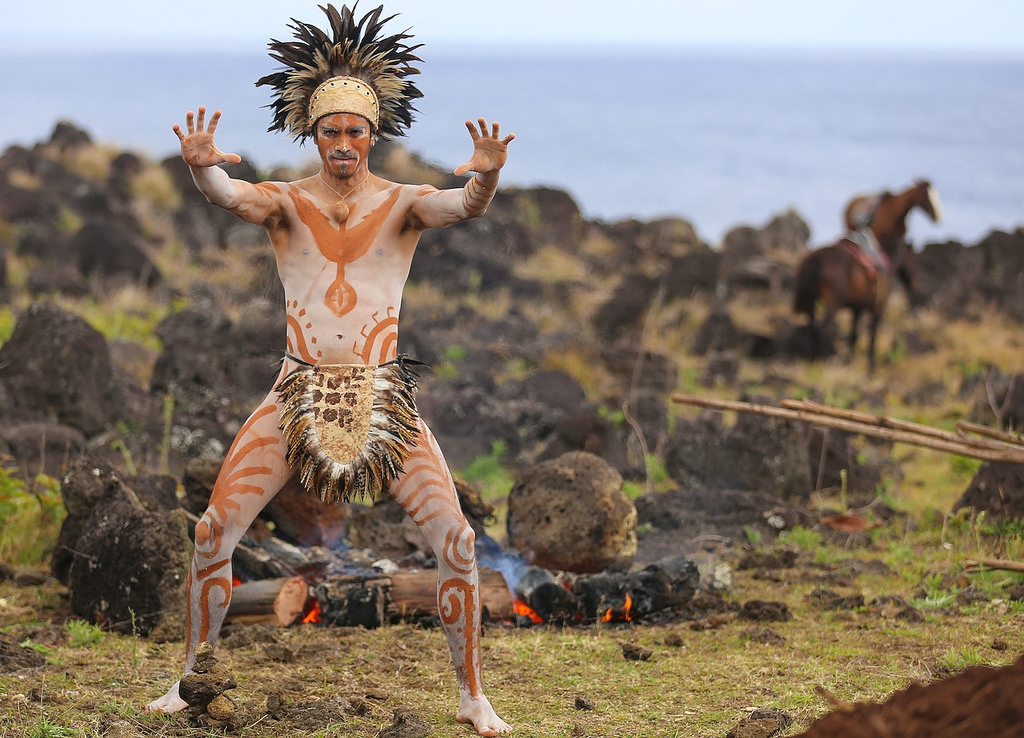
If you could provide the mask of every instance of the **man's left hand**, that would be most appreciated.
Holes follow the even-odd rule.
[[[461,176],[470,171],[482,173],[500,170],[506,162],[508,144],[515,138],[515,134],[509,134],[501,139],[500,132],[500,126],[498,122],[491,124],[489,132],[487,121],[482,117],[477,120],[476,126],[472,121],[466,121],[466,125],[474,144],[474,151],[471,159],[454,170],[454,175]]]

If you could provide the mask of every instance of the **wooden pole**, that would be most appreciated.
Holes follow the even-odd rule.
[[[676,393],[671,396],[674,402],[713,409],[750,413],[808,423],[850,432],[990,461],[1024,464],[1024,443],[1020,444],[1001,438],[997,443],[970,438],[932,428],[890,418],[834,409],[812,403],[786,401],[786,407],[775,406],[746,402],[714,399]]]
[[[984,558],[976,558],[972,559],[966,559],[964,563],[969,568],[981,568],[994,569],[1017,572],[1024,572],[1024,562],[1020,562],[1011,560]]]
[[[957,424],[958,432],[955,433],[920,424],[885,416],[834,408],[806,400],[784,400],[778,405],[785,409],[801,410],[813,414],[846,419],[859,423],[906,432],[953,443],[962,443],[973,447],[993,449],[1007,448],[1013,451],[1024,451],[1024,442],[1015,440],[1012,436],[979,426],[962,422]],[[982,431],[992,441],[967,435],[968,429],[976,434]]]

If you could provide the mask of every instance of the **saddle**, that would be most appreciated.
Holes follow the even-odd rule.
[[[890,268],[890,263],[888,258],[881,248],[876,236],[869,228],[862,228],[846,234],[841,243],[846,250],[857,258],[857,259],[873,278],[880,272],[887,272]]]

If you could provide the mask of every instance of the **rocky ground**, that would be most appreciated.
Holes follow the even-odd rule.
[[[634,536],[607,535],[595,545],[602,567],[641,566],[676,555],[738,564],[745,544],[805,526],[858,541],[866,531],[821,523],[828,513],[813,504],[818,489],[849,490],[849,508],[871,509],[871,521],[888,525],[902,514],[877,500],[877,489],[898,482],[902,472],[889,444],[757,416],[681,413],[670,397],[681,386],[769,401],[820,391],[797,381],[792,362],[810,362],[808,336],[785,310],[793,264],[809,247],[809,232],[797,213],[783,213],[763,227],[739,226],[713,247],[700,241],[692,224],[682,220],[608,223],[585,221],[571,198],[555,189],[501,191],[487,217],[423,236],[403,317],[402,351],[434,368],[423,377],[420,407],[456,471],[494,454],[520,483],[514,494],[550,499],[567,492],[545,469],[578,453],[596,461],[575,473],[602,480],[609,500],[619,500],[623,483],[642,487],[622,509]],[[41,471],[75,486],[52,571],[69,589],[69,607],[78,618],[97,616],[90,588],[130,579],[133,561],[159,559],[144,605],[133,600],[133,613],[180,612],[181,588],[169,583],[188,558],[188,522],[176,510],[200,513],[213,476],[236,430],[271,385],[284,329],[280,298],[262,233],[205,204],[179,159],[152,164],[129,152],[103,152],[71,124],[32,149],[11,148],[0,157],[0,293],[17,319],[0,352],[0,456],[29,480]],[[1024,322],[1024,231],[992,234],[977,244],[925,244],[917,255],[919,286],[909,306],[950,321],[980,321],[994,312],[1009,321]],[[1016,735],[998,727],[1020,710],[998,700],[1020,681],[1020,663],[1003,671],[972,669],[941,690],[897,693],[880,720],[891,727],[903,719],[926,721],[932,699],[941,718],[952,701],[965,708],[955,733],[908,727],[856,733],[832,724],[870,725],[864,706],[837,704],[832,722],[813,727],[806,735]],[[901,402],[923,406],[954,397],[977,423],[1018,429],[1024,422],[1024,375],[1012,365],[976,367],[953,387],[911,382]],[[378,555],[399,559],[421,553],[386,506],[314,513],[315,526],[288,532],[294,509],[269,510],[264,520],[292,542],[323,546],[336,537],[372,539]],[[157,304],[173,305],[153,328],[158,343],[108,338],[69,306],[124,292],[137,289]],[[957,504],[1011,519],[1024,515],[1024,466],[986,462]],[[75,574],[75,556],[111,539],[114,520],[144,533],[120,550],[126,570]],[[451,186],[457,183],[393,147],[380,146],[373,167],[385,176]],[[680,621],[746,618],[763,623],[782,616],[772,603],[753,604],[747,614],[698,597]],[[752,715],[735,736],[794,730],[780,715]],[[939,348],[926,332],[898,332],[903,356],[927,356]],[[0,642],[0,672],[31,667],[27,650]],[[132,626],[171,639],[180,623],[156,616]],[[567,540],[586,523],[580,513],[566,514],[550,539]],[[837,606],[877,608],[880,618],[905,609],[900,604],[853,601]],[[692,322],[694,311],[702,316],[684,342],[672,341],[670,324]],[[746,567],[775,577],[794,562],[774,561]],[[946,693],[986,695],[986,712]],[[868,384],[848,405],[880,405]],[[231,167],[237,178],[263,178],[250,162]],[[509,500],[509,545],[516,544],[514,498]],[[750,309],[775,316],[744,328]],[[396,716],[392,735],[419,735]],[[572,568],[556,558],[548,568]]]

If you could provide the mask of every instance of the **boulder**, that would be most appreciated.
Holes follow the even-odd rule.
[[[811,229],[803,219],[796,211],[790,209],[774,217],[759,231],[759,240],[761,248],[766,251],[783,251],[791,253],[800,253],[806,249],[811,236]]]
[[[174,402],[174,418],[170,436],[171,468],[180,468],[192,458],[221,459],[244,421],[271,389],[278,373],[285,326],[285,315],[258,300],[246,305],[243,315],[235,324],[221,309],[202,301],[165,318],[156,329],[164,347],[153,367],[149,390],[155,395],[170,395]]]
[[[596,331],[604,340],[617,341],[625,337],[634,337],[639,335],[650,308],[658,293],[659,279],[642,274],[626,273],[622,278],[612,295],[597,309],[592,320]]]
[[[84,458],[74,464],[63,480],[62,493],[69,514],[62,527],[52,564],[55,576],[68,585],[73,614],[107,629],[127,634],[149,635],[159,640],[181,638],[184,634],[185,599],[192,546],[186,517],[181,510],[166,511],[175,480],[144,476],[130,481],[105,462]]]
[[[14,460],[20,476],[25,479],[33,479],[39,474],[45,474],[52,477],[60,477],[66,465],[79,456],[85,448],[86,439],[80,430],[64,425],[39,421],[23,423],[7,427],[0,427],[0,437],[5,443]]]
[[[636,508],[622,490],[623,480],[616,470],[597,456],[586,452],[574,451],[535,466],[520,477],[509,494],[507,523],[508,545],[522,553],[524,559],[536,566],[579,573],[591,573],[611,569],[626,569],[637,554]]]
[[[696,420],[680,419],[666,451],[665,465],[669,475],[679,483],[691,487],[760,491],[784,499],[806,503],[812,490],[807,446],[803,424],[786,420],[741,413],[733,426],[725,426],[719,413],[703,413]]]
[[[952,507],[954,512],[964,508],[971,508],[975,513],[985,512],[990,519],[1011,520],[1024,518],[1024,465],[1005,462],[984,462],[968,487]]]
[[[1024,427],[1024,373],[1004,373],[996,369],[991,369],[982,375],[978,375],[965,385],[964,390],[972,402],[970,418],[973,422],[1006,430]]]
[[[131,285],[143,284],[151,288],[162,282],[162,277],[157,267],[146,253],[141,234],[134,230],[132,226],[118,219],[107,218],[86,223],[71,239],[69,250],[77,256],[78,265],[83,275],[89,276],[93,275]]]
[[[4,408],[2,423],[9,423],[18,419],[25,421],[45,421],[75,428],[90,437],[117,423],[125,403],[124,391],[117,381],[121,377],[114,369],[105,338],[84,320],[52,303],[33,303],[19,318],[11,338],[0,347],[0,384],[5,385],[8,407]]]

